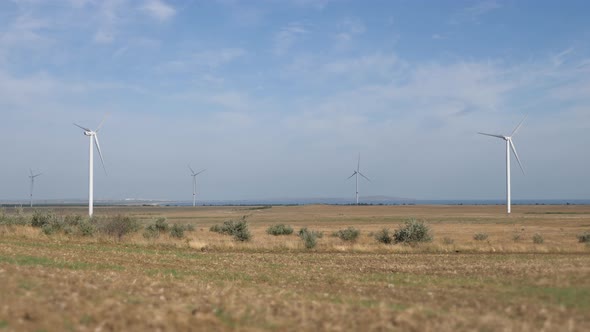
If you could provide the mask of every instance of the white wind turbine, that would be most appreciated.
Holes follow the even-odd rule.
[[[490,136],[498,138],[505,140],[506,144],[506,195],[507,213],[510,214],[511,212],[511,179],[510,164],[510,149],[513,152],[524,175],[525,172],[517,153],[512,138],[516,133],[519,129],[526,118],[526,115],[518,125],[509,136],[491,134],[479,132],[479,134],[484,135]]]
[[[89,199],[89,216],[93,216],[93,150],[93,143],[95,144],[98,151],[103,168],[106,175],[106,170],[99,143],[97,134],[103,124],[106,117],[105,117],[95,131],[90,129],[86,128],[74,123],[74,125],[84,130],[84,135],[89,136]]]
[[[351,177],[356,176],[355,181],[356,179],[356,205],[358,205],[359,198],[358,183],[358,177],[359,175],[366,179],[368,181],[370,181],[370,179],[368,178],[360,172],[360,154],[359,152],[358,159],[357,168],[349,178],[348,176],[348,179],[353,178]]]
[[[195,173],[195,172],[191,167],[189,163],[188,168],[189,168],[191,172],[191,176],[193,177],[193,208],[196,204],[196,196],[197,192],[196,191],[197,185],[196,176],[204,172],[207,169],[204,169],[200,171]]]
[[[30,184],[30,207],[33,207],[33,196],[34,182],[35,178],[41,175],[42,175],[42,173],[34,174],[32,169],[30,169],[30,173],[29,177],[31,181]]]

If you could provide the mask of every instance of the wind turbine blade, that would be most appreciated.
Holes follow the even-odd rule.
[[[512,151],[514,154],[523,173],[524,174],[526,174],[515,148],[514,144],[513,144],[512,140],[509,140],[510,142],[511,147]]]
[[[95,144],[99,153],[99,154],[103,168],[103,169],[106,175],[107,173],[103,158],[99,143],[98,138],[96,134],[95,134],[91,137],[93,137]]]
[[[30,176],[32,177],[33,176],[33,172],[31,168],[30,170]]]
[[[92,131],[90,129],[83,127],[75,123],[73,123],[74,125],[86,131]]]
[[[202,170],[195,174],[196,175],[197,175],[202,173],[207,170],[205,169]]]
[[[511,137],[516,134],[516,133],[519,129],[527,117],[529,115],[527,114],[521,121],[518,125],[513,131],[511,135]]]
[[[370,179],[365,176],[360,172],[357,173],[362,176],[364,178],[369,181],[372,181]]]
[[[354,171],[352,175],[347,178],[348,179],[352,178],[353,176],[357,174],[357,171]]]
[[[95,131],[96,132],[98,132],[100,130],[106,119],[109,115],[109,113],[106,113],[101,122]]]
[[[188,168],[189,168],[193,176],[194,174],[195,176],[195,173],[191,166],[189,165],[191,164],[188,164]]]
[[[504,136],[500,135],[490,134],[486,133],[478,132],[478,134],[489,136],[495,137],[503,139],[507,139]]]
[[[357,167],[357,171],[361,170],[360,169],[360,153],[359,151],[358,158]]]

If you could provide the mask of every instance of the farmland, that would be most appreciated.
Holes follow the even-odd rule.
[[[590,329],[590,245],[579,242],[577,236],[590,230],[590,206],[515,206],[511,217],[504,214],[502,206],[339,206],[308,205],[302,206],[246,207],[98,207],[95,214],[105,216],[126,215],[146,225],[163,216],[168,224],[190,225],[194,229],[177,238],[164,234],[156,238],[147,238],[139,231],[118,238],[100,234],[84,237],[61,233],[47,234],[31,226],[0,225],[0,330],[78,330],[82,331],[141,330],[444,330],[582,331]],[[372,235],[385,227],[395,231],[409,218],[425,221],[432,231],[433,241],[414,245],[378,243]],[[211,226],[244,217],[247,221],[253,238],[245,243],[209,230]],[[323,233],[315,248],[307,249],[296,233],[303,226]],[[330,234],[352,226],[361,233],[355,241],[344,241]],[[266,228],[279,223],[292,226],[295,233],[283,236],[270,236]],[[60,216],[86,213],[83,207],[40,208]],[[3,214],[10,216],[18,212],[7,208]],[[473,238],[479,232],[487,237],[478,241]],[[33,211],[21,211],[26,217]]]

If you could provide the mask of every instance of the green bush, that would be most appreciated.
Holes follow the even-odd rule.
[[[580,243],[590,243],[590,232],[587,232],[587,231],[577,236]]]
[[[82,223],[84,219],[82,216],[78,215],[66,215],[64,219],[64,223],[67,225],[73,226],[77,226],[81,223]]]
[[[25,217],[23,214],[9,215],[8,216],[5,212],[3,208],[1,211],[0,209],[0,225],[4,225],[11,226],[13,225],[18,226],[25,226],[30,225],[30,219]]]
[[[271,226],[267,228],[267,234],[276,236],[283,235],[289,235],[293,233],[293,228],[290,226],[282,224],[277,224]]]
[[[31,226],[36,227],[42,227],[45,225],[50,224],[54,224],[58,222],[58,219],[56,215],[51,212],[44,213],[38,210],[35,210],[31,219]]]
[[[47,223],[42,226],[41,227],[42,232],[46,235],[51,235],[57,231],[52,224]]]
[[[533,242],[533,243],[538,244],[542,244],[544,241],[544,239],[542,235],[538,233],[535,233],[532,238]]]
[[[92,218],[96,221],[98,230],[102,233],[116,237],[119,241],[124,235],[138,231],[141,228],[137,220],[128,216],[118,215],[113,217],[99,218]]]
[[[88,220],[84,219],[78,223],[78,232],[81,236],[88,237],[93,236],[95,232],[95,226]]]
[[[475,234],[474,235],[474,240],[479,241],[483,241],[487,239],[488,238],[488,234],[486,233],[480,232]]]
[[[151,224],[147,226],[146,226],[142,234],[143,237],[147,239],[154,239],[159,237],[160,236],[160,232],[155,225],[156,224]]]
[[[62,230],[64,234],[69,235],[76,235],[77,228],[74,226],[67,224],[66,225],[65,221],[61,229]]]
[[[337,237],[344,241],[349,241],[351,242],[356,240],[360,234],[360,230],[353,228],[355,227],[349,227],[346,229],[337,231],[335,234]]]
[[[244,216],[238,221],[234,221],[232,220],[226,221],[221,225],[215,225],[210,228],[210,231],[217,232],[219,233],[233,236],[235,240],[240,241],[248,241],[251,239],[251,235],[248,229],[248,225],[246,220],[246,216]]]
[[[191,232],[195,231],[195,227],[194,225],[189,223],[190,224],[185,224],[184,227],[185,231]]]
[[[389,229],[385,228],[382,229],[374,234],[374,238],[379,242],[385,244],[390,244],[393,242],[393,238],[391,234],[390,233]]]
[[[51,212],[43,213],[36,211],[35,212],[31,220],[31,224],[35,227],[40,227],[44,234],[49,235],[62,231],[67,234],[74,233],[70,226],[65,224],[63,219],[61,219],[57,216]],[[65,231],[67,228],[67,232]]]
[[[398,229],[394,231],[394,242],[397,243],[409,244],[411,245],[416,244],[420,242],[430,242],[432,238],[431,232],[429,226],[422,221],[418,221],[413,218],[406,221],[403,226]]]
[[[299,237],[304,241],[304,244],[307,249],[311,249],[315,247],[317,244],[317,239],[322,236],[318,236],[322,233],[314,231],[311,231],[306,228],[302,228],[298,233]]]
[[[159,232],[167,232],[169,228],[169,226],[167,222],[166,223],[166,218],[161,217],[156,220],[154,225],[155,229]]]
[[[514,233],[512,237],[513,241],[517,242],[518,241],[521,239],[521,234],[517,233]]]
[[[222,233],[223,235],[223,226],[218,224],[215,224],[210,227],[209,231],[218,233]]]
[[[170,229],[170,235],[173,237],[178,238],[182,238],[184,235],[184,227],[181,225],[177,224],[173,224],[173,225]]]

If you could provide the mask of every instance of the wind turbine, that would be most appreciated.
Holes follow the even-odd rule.
[[[197,185],[196,176],[204,172],[207,169],[204,169],[200,171],[195,173],[195,172],[191,167],[189,163],[188,168],[189,168],[191,172],[191,176],[193,177],[193,208],[196,204],[196,193],[197,195],[196,189]]]
[[[93,143],[95,144],[98,151],[103,168],[106,175],[106,170],[97,135],[98,132],[102,126],[107,116],[105,116],[95,131],[81,126],[75,123],[74,125],[84,130],[84,135],[89,137],[89,199],[89,216],[93,216],[93,150]]]
[[[359,198],[358,183],[358,177],[359,175],[366,179],[368,181],[370,181],[370,179],[368,178],[360,172],[360,154],[359,152],[358,159],[357,168],[349,178],[348,176],[348,179],[353,178],[351,177],[356,176],[355,181],[356,179],[356,205],[358,205]]]
[[[41,175],[42,175],[42,173],[34,174],[32,169],[30,169],[30,173],[29,177],[31,181],[30,186],[30,207],[33,207],[33,196],[34,182],[35,178]]]
[[[482,135],[490,136],[502,139],[506,142],[506,195],[507,213],[510,214],[511,212],[511,187],[510,156],[510,149],[513,152],[524,175],[525,172],[518,155],[514,144],[512,138],[516,133],[519,129],[526,118],[526,115],[512,132],[510,136],[490,134],[486,133],[478,132]]]

